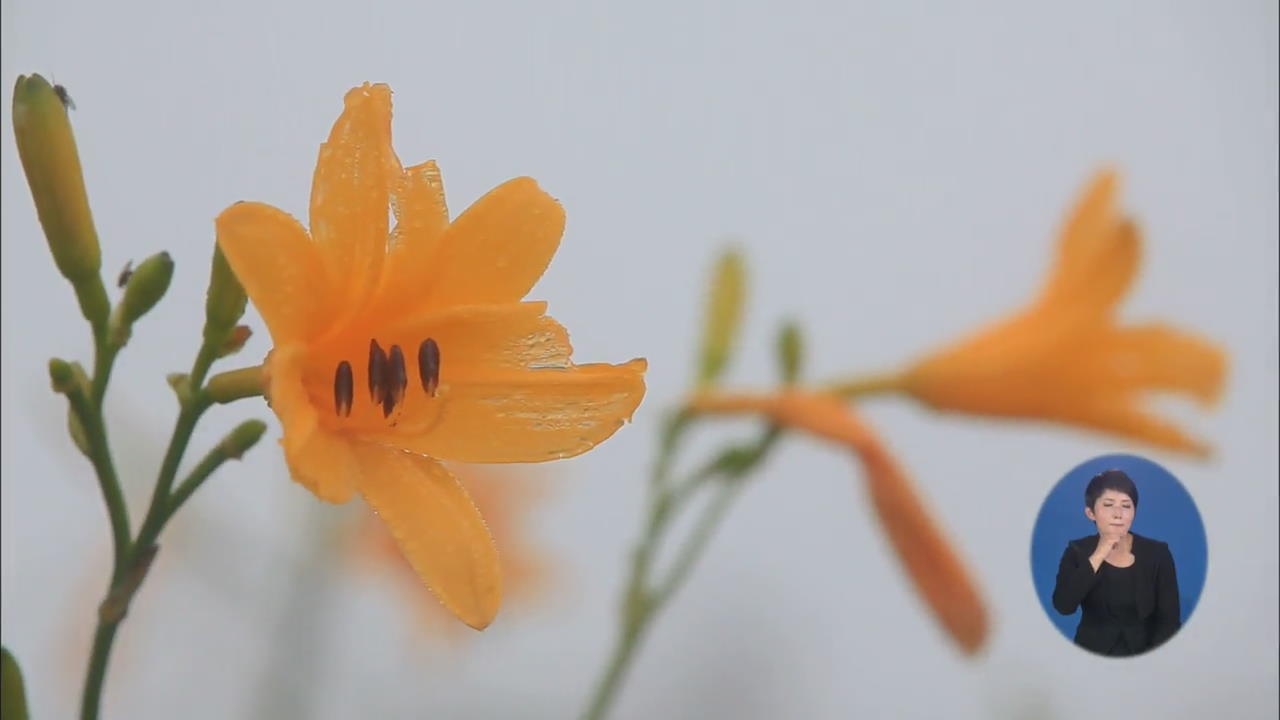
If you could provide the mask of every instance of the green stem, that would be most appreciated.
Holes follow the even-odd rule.
[[[210,378],[206,386],[206,390],[211,400],[219,404],[223,404],[250,397],[261,396],[263,392],[263,366],[253,366],[220,373]]]
[[[118,348],[106,340],[95,325],[96,353],[92,395],[95,400],[82,422],[88,437],[92,458],[106,497],[116,540],[116,562],[108,592],[99,609],[98,625],[88,667],[81,707],[81,720],[97,720],[112,645],[119,625],[125,616],[130,602],[143,580],[157,549],[155,541],[171,513],[171,487],[197,421],[211,402],[200,386],[216,356],[216,348],[207,343],[201,345],[189,377],[190,394],[182,396],[181,409],[157,481],[149,509],[135,541],[130,543],[126,508],[111,463],[100,405]],[[200,477],[186,490],[182,500],[190,496],[204,479]]]
[[[167,522],[186,501],[201,487],[205,480],[225,462],[239,457],[238,451],[230,447],[225,440],[211,449],[189,474],[173,491],[169,498],[162,523]]]
[[[722,456],[706,464],[680,484],[670,488],[669,471],[679,440],[693,418],[682,411],[674,416],[664,431],[650,488],[650,501],[644,535],[634,550],[631,570],[623,600],[621,627],[603,674],[596,685],[584,716],[585,720],[600,720],[606,716],[652,622],[686,579],[706,548],[732,502],[741,491],[745,474],[762,460],[779,436],[780,430],[772,425],[753,445],[737,450],[738,465],[723,463]],[[715,476],[723,481],[716,495],[706,507],[663,581],[655,587],[650,577],[653,561],[672,519],[697,491]]]
[[[692,569],[701,557],[728,510],[743,488],[743,482],[727,482],[721,484],[699,518],[686,544],[682,547],[667,576],[658,586],[653,596],[653,603],[655,608],[664,606],[687,579]]]
[[[88,444],[89,458],[95,470],[108,512],[113,537],[114,555],[113,578],[120,573],[125,564],[130,545],[130,528],[127,506],[112,461],[101,414],[86,396],[84,387],[78,384],[66,393],[72,410],[80,420]]]
[[[81,720],[94,720],[98,717],[101,696],[110,652],[119,624],[119,620],[112,622],[100,622],[97,628],[90,657],[90,662],[81,705]]]

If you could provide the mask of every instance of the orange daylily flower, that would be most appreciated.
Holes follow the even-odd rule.
[[[518,474],[510,469],[488,466],[451,464],[449,468],[481,510],[491,532],[500,557],[505,602],[525,605],[536,600],[546,588],[554,573],[549,554],[540,546],[527,525],[531,513],[546,496],[547,484],[525,470]],[[437,603],[423,603],[417,573],[407,564],[394,538],[372,513],[362,513],[351,537],[356,559],[374,567],[388,570],[405,590],[412,607],[421,611],[423,626],[442,631],[447,639],[457,639],[451,632],[460,626],[445,622],[447,616]]]
[[[1058,246],[1057,260],[1040,295],[1028,308],[1001,322],[917,362],[900,379],[901,388],[934,408],[979,414],[1053,420],[1112,432],[1171,449],[1205,454],[1208,446],[1139,407],[1142,394],[1152,391],[1187,393],[1207,406],[1215,402],[1222,390],[1228,360],[1220,346],[1166,324],[1120,325],[1115,308],[1127,292],[1140,266],[1141,242],[1136,224],[1116,210],[1117,177],[1107,170],[1094,177],[1066,223]]]
[[[772,395],[703,394],[694,397],[688,406],[691,411],[703,414],[750,414],[763,416],[779,426],[802,431],[840,444],[852,450],[862,463],[874,509],[892,545],[913,583],[940,623],[965,653],[974,654],[983,647],[989,631],[987,612],[974,580],[892,455],[872,430],[837,397],[831,394],[789,388]]]
[[[325,501],[342,504],[358,491],[387,525],[414,570],[450,611],[475,629],[489,625],[499,606],[501,578],[493,541],[471,498],[439,460],[480,463],[539,462],[579,455],[609,437],[633,414],[644,393],[644,363],[574,365],[566,329],[545,314],[545,302],[521,302],[557,250],[565,222],[562,207],[528,178],[513,179],[491,191],[450,223],[440,175],[434,161],[403,169],[391,146],[391,90],[385,85],[364,85],[347,92],[344,110],[320,150],[311,193],[309,232],[285,212],[261,203],[238,202],[216,218],[217,242],[270,331],[274,346],[264,365],[266,394],[284,429],[282,444],[292,477]]]

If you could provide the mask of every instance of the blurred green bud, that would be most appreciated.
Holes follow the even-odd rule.
[[[174,263],[168,252],[160,252],[144,260],[130,275],[125,286],[124,293],[111,318],[111,341],[117,345],[123,345],[128,339],[134,322],[151,310],[164,295],[170,284],[174,269]]]
[[[68,433],[76,447],[87,457],[92,458],[87,434],[79,417],[73,408],[68,407],[68,412],[67,425]]]
[[[60,394],[66,394],[76,387],[77,377],[72,364],[59,358],[52,358],[49,362],[49,372],[52,386],[54,391]]]
[[[794,384],[799,378],[802,369],[804,357],[804,345],[802,333],[798,325],[792,321],[787,321],[780,330],[777,341],[777,351],[782,377],[784,384]]]
[[[745,298],[745,261],[737,250],[728,250],[721,255],[717,262],[711,284],[709,301],[707,305],[697,381],[697,387],[708,387],[721,375],[728,362],[739,332]]]
[[[78,153],[64,103],[52,86],[41,75],[19,76],[14,90],[13,123],[19,154],[39,217],[56,264],[62,275],[76,285],[98,278],[101,262],[99,244],[88,203]]]
[[[204,330],[205,342],[222,346],[228,336],[239,329],[236,324],[244,313],[247,299],[245,291],[229,266],[221,250],[215,243],[206,302],[206,322]],[[247,331],[240,343],[249,336]],[[222,354],[230,354],[231,350]]]
[[[259,420],[249,420],[242,423],[223,439],[220,446],[229,458],[238,459],[258,442],[266,430],[266,424]]]
[[[7,648],[0,648],[0,716],[7,720],[28,720],[29,714],[25,694],[24,682],[20,668],[15,659]]]

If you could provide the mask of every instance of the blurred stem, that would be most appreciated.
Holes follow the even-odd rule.
[[[670,473],[676,451],[685,432],[691,427],[694,416],[686,408],[669,417],[662,430],[659,450],[650,484],[648,511],[644,534],[633,552],[631,570],[622,602],[620,628],[609,661],[596,685],[584,717],[588,720],[600,720],[606,716],[635,657],[642,639],[661,610],[681,587],[702,555],[733,502],[742,491],[746,474],[761,461],[779,436],[779,430],[771,426],[750,446],[733,449],[733,456],[741,461],[733,465],[724,461],[725,454],[705,464],[683,481],[672,487]],[[692,531],[681,546],[671,567],[658,581],[653,578],[653,562],[674,517],[713,479],[718,480],[713,496],[697,520]]]
[[[68,395],[83,424],[89,444],[91,459],[97,472],[111,518],[116,552],[111,582],[98,610],[98,624],[89,661],[81,707],[81,720],[97,720],[111,650],[119,625],[127,614],[129,604],[144,580],[157,551],[156,539],[173,513],[228,456],[220,456],[216,447],[176,493],[172,491],[175,476],[198,420],[212,402],[202,387],[204,378],[217,355],[218,348],[207,342],[202,344],[188,379],[186,392],[179,392],[181,408],[157,481],[150,505],[136,539],[131,542],[127,509],[111,461],[102,414],[102,403],[113,363],[120,347],[111,343],[95,324],[95,369],[90,398],[84,398],[83,389],[74,389]]]
[[[905,391],[907,383],[906,373],[900,372],[884,372],[886,373],[867,374],[827,384],[826,390],[847,399],[874,394],[880,394]]]

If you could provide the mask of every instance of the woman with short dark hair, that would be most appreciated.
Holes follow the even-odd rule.
[[[1178,587],[1173,559],[1167,544],[1130,532],[1139,498],[1135,483],[1121,470],[1107,470],[1093,477],[1085,490],[1085,516],[1097,526],[1098,534],[1070,541],[1062,556],[1053,595],[1053,604],[1061,614],[1070,615],[1079,607],[1082,612],[1074,640],[1081,647],[1106,656],[1130,656],[1155,648],[1177,632],[1181,625]]]

